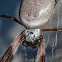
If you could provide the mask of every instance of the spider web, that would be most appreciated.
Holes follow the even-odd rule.
[[[62,40],[61,41],[61,36],[62,36],[61,32],[57,32],[59,31],[55,32],[50,32],[48,33],[48,37],[44,39],[48,41],[45,41],[45,46],[46,52],[45,50],[46,56],[46,60],[47,58],[46,62],[56,62],[54,61],[58,62],[62,62],[62,57],[61,59],[62,55],[61,57],[62,46],[59,46],[62,44],[60,44]],[[55,8],[54,13],[48,26],[51,26],[47,28],[57,28],[62,29],[62,28],[61,25],[62,27],[61,21],[62,23],[61,18],[61,13],[60,15],[61,10],[62,9],[60,9],[62,5],[60,0],[59,2],[58,0],[58,3]],[[46,36],[46,35],[45,34],[45,36]]]

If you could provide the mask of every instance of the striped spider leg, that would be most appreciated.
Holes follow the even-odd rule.
[[[23,39],[23,32],[25,31],[22,31],[22,32],[11,44],[2,57],[2,60],[1,58],[0,62],[6,61],[4,62],[10,62],[15,53],[16,53],[19,46],[21,42],[22,41],[23,41],[22,37]]]
[[[36,61],[34,62],[41,62],[41,58],[42,60],[42,62],[45,62],[45,58],[44,47],[43,36],[41,34],[40,39],[40,41],[37,54],[36,59]]]

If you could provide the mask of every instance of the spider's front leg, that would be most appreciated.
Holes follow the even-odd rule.
[[[2,57],[2,60],[1,58],[0,62],[10,62],[14,54],[16,53],[21,41],[23,40],[22,37],[23,39],[23,34],[24,30],[11,44],[10,46],[6,51]]]
[[[41,58],[42,60],[42,62],[45,62],[45,58],[44,47],[43,36],[41,36],[39,46],[36,58],[35,62],[41,62]]]

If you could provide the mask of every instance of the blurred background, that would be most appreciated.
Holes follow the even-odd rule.
[[[5,18],[0,18],[0,60],[3,54],[12,42],[14,39],[15,41],[15,39],[25,28],[17,23],[9,19]],[[42,32],[42,33],[44,36],[45,52],[46,58],[46,62],[56,62],[54,61],[58,62],[62,62],[62,32]],[[0,15],[4,15],[3,14],[14,17],[19,20],[19,16],[18,18],[19,14],[18,16],[19,11],[20,3],[21,5],[21,0],[0,0]],[[11,62],[34,62],[36,55],[38,47],[35,49],[29,48],[31,47],[25,48],[21,43],[17,52],[14,57],[13,61]],[[50,17],[50,22],[47,24],[48,25],[42,28],[57,28],[62,29],[62,0],[59,0],[53,12],[53,14],[51,18]]]

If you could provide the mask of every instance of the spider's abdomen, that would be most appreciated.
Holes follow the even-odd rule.
[[[50,17],[53,11],[55,4],[55,0],[23,0],[22,5],[20,9],[20,14],[19,15],[21,16],[19,16],[23,24],[24,25],[26,26],[24,27],[31,28],[40,28],[46,25],[47,24]]]

